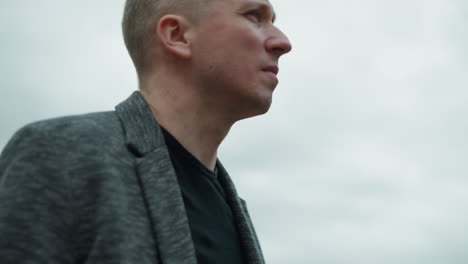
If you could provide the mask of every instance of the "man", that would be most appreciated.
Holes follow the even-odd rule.
[[[266,0],[127,0],[122,24],[125,42],[138,74],[139,90],[117,106],[115,111],[60,118],[31,124],[18,131],[5,148],[0,158],[0,263],[265,263],[244,201],[238,197],[231,179],[217,158],[217,149],[233,124],[239,120],[265,113],[270,106],[273,91],[277,84],[278,58],[291,50],[291,46],[285,35],[272,24],[275,17],[271,4]]]

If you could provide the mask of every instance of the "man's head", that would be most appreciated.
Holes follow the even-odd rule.
[[[205,104],[210,105],[213,111],[221,110],[232,114],[232,119],[240,119],[264,113],[270,106],[272,93],[278,82],[277,78],[279,57],[290,51],[291,45],[285,35],[274,25],[275,15],[272,7],[268,0],[128,0],[123,23],[125,41],[140,76],[159,67],[173,67],[178,77],[190,82]],[[170,7],[166,5],[166,1],[173,3]],[[152,4],[152,8],[147,7]]]

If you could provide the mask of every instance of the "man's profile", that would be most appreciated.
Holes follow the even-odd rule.
[[[244,200],[238,196],[231,178],[218,159],[217,150],[235,122],[267,112],[271,104],[273,92],[278,82],[278,59],[292,49],[289,40],[274,24],[275,14],[269,0],[126,0],[122,25],[124,40],[137,72],[139,83],[137,91],[111,111],[64,117],[35,122],[20,129],[7,144],[0,157],[0,263],[264,263],[263,255]]]

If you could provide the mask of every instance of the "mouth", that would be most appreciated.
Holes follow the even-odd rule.
[[[277,73],[278,75],[279,69],[277,66],[271,65],[273,66],[268,66],[262,69],[262,70],[266,72],[270,72],[274,74],[276,77]]]

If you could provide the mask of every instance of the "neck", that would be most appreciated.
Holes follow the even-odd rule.
[[[197,89],[196,89],[178,81],[182,79],[165,80],[156,76],[148,80],[141,87],[142,94],[149,105],[158,123],[173,135],[179,142],[185,148],[209,169],[214,170],[216,164],[218,148],[232,126],[233,122],[226,121],[226,117],[222,115],[222,111],[216,111],[209,102],[209,98],[205,98],[197,94]]]

